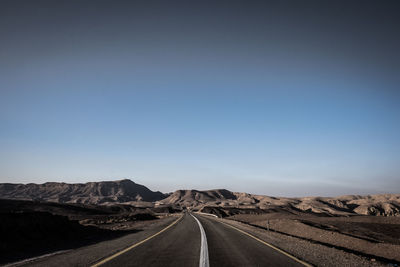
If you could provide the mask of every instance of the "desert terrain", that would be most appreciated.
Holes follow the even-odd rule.
[[[153,192],[146,187],[127,180],[78,184],[55,183],[35,184],[0,184],[0,213],[1,219],[0,264],[49,266],[64,265],[90,266],[104,260],[105,254],[117,253],[137,241],[141,246],[101,264],[112,266],[131,265],[133,257],[138,266],[199,265],[198,252],[204,250],[199,239],[208,240],[209,262],[211,266],[258,265],[250,259],[273,262],[273,266],[294,266],[307,264],[317,266],[379,266],[388,265],[395,266],[400,263],[400,194],[369,195],[365,196],[354,195],[334,197],[315,197],[293,198],[265,196],[234,192],[224,189],[203,191],[193,190],[178,190],[172,193]],[[262,240],[298,260],[293,261],[259,244]],[[149,261],[150,254],[161,250],[170,251],[155,261]],[[196,222],[203,226],[204,237],[200,236]],[[247,252],[241,248],[241,243],[250,248]],[[239,230],[252,238],[243,236]],[[153,238],[157,231],[163,232]],[[235,257],[229,255],[235,250]],[[142,242],[151,237],[151,241]]]

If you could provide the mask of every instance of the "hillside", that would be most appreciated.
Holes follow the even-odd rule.
[[[94,182],[82,184],[71,184],[50,182],[42,184],[0,184],[0,198],[7,199],[34,200],[62,203],[101,204],[114,204],[123,203],[152,207],[154,203],[158,207],[175,207],[179,209],[189,208],[197,210],[210,209],[219,214],[233,215],[239,213],[268,213],[276,211],[287,213],[309,213],[327,216],[370,215],[391,216],[400,216],[400,194],[365,195],[367,196],[352,195],[336,197],[309,197],[297,198],[275,197],[234,192],[224,189],[219,189],[202,191],[196,190],[178,190],[170,194],[164,194],[160,192],[154,192],[142,185],[134,183],[130,180],[122,180],[118,181]]]
[[[227,190],[223,189],[219,189],[215,190],[200,191],[196,190],[178,190],[176,191],[166,198],[158,202],[158,204],[162,204],[177,205],[184,207],[195,207],[199,205],[205,205],[212,204],[216,205],[226,201],[236,200],[236,196],[231,192]]]
[[[130,180],[126,179],[118,181],[92,182],[81,184],[73,184],[50,182],[42,184],[16,184],[6,183],[0,184],[0,198],[11,199],[37,200],[64,203],[104,204],[105,203],[122,203],[134,201],[146,201],[150,202],[160,200],[167,196],[160,192],[154,192],[142,185],[134,183]]]
[[[329,216],[333,215],[337,216],[360,215],[400,216],[400,194],[393,194],[371,195],[361,196],[355,195],[335,197],[312,197],[296,198],[274,197],[233,192],[223,189],[202,191],[192,190],[177,190],[165,199],[155,202],[159,205],[174,205],[192,208],[199,210],[214,208],[215,213],[231,215],[237,212],[261,213],[265,212],[282,211],[295,214],[299,212],[304,212]]]

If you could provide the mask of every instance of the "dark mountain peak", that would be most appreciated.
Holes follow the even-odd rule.
[[[134,201],[154,201],[161,200],[167,196],[160,192],[154,192],[142,185],[134,183],[134,182],[128,179],[122,179],[124,180],[81,183],[72,184],[53,182],[49,182],[42,184],[0,184],[0,198],[17,199],[26,199],[30,200],[39,199],[49,201],[67,203],[83,203],[98,204],[110,202],[120,203]]]

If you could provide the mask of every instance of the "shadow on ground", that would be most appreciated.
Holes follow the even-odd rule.
[[[87,226],[81,225],[78,221],[70,220],[66,216],[56,215],[46,212],[25,212],[15,213],[9,212],[0,214],[0,264],[9,263],[57,251],[75,248],[88,245],[102,241],[117,238],[127,234],[136,232],[140,230],[113,230],[103,229],[93,226]]]

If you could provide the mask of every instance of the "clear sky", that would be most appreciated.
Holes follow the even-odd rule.
[[[235,191],[282,196],[400,193],[400,16],[400,6],[394,1],[315,1],[139,1],[0,1],[0,182],[31,182],[40,183],[48,181],[83,182],[129,178],[152,189],[167,192],[179,189],[201,189],[224,188]]]

